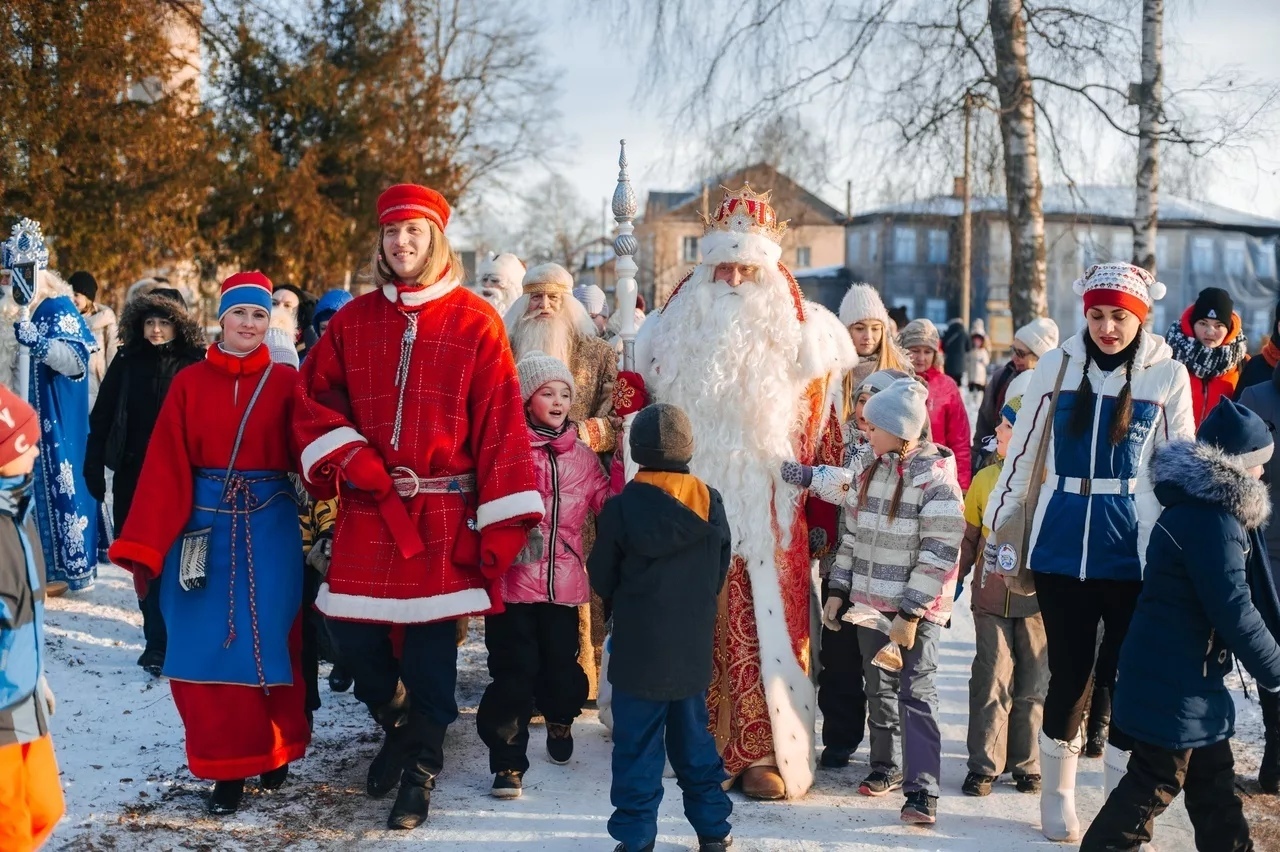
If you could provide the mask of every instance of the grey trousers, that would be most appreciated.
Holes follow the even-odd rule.
[[[1024,618],[1008,618],[974,611],[976,650],[969,687],[970,705],[967,742],[969,771],[980,775],[997,777],[1007,770],[1018,776],[1040,774],[1038,736],[1042,724],[1044,699],[1048,686],[1048,667],[1044,624],[1040,614]]]
[[[887,635],[870,628],[858,627],[858,642],[862,657],[868,708],[868,725],[870,736],[870,755],[872,768],[892,773],[902,769],[904,780],[904,792],[924,791],[933,796],[940,796],[941,738],[938,720],[938,699],[935,680],[942,627],[922,619],[919,623],[914,648],[903,651],[903,670],[897,674],[886,672],[871,663],[877,652],[889,642]]]

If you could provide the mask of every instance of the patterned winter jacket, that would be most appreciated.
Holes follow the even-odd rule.
[[[846,593],[850,601],[865,603],[884,613],[903,611],[942,625],[949,622],[958,572],[959,551],[965,529],[962,498],[957,480],[955,456],[946,448],[925,441],[904,458],[895,453],[885,454],[877,465],[869,444],[860,444],[848,467],[820,466],[813,468],[810,490],[821,499],[843,507],[844,529],[829,580],[832,590]],[[904,480],[902,494],[893,521],[887,517],[892,497],[900,479]],[[857,502],[862,478],[869,473],[874,477],[868,487],[866,505],[860,509]]]
[[[515,564],[504,576],[503,598],[506,603],[553,603],[567,605],[581,605],[591,600],[582,533],[588,514],[598,514],[609,494],[609,481],[597,455],[578,439],[576,427],[570,426],[566,432],[551,440],[529,429],[536,486],[544,501],[545,511],[538,527],[544,538],[543,558],[533,562]]]

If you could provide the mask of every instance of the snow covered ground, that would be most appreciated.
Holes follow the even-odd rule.
[[[610,739],[591,711],[575,724],[576,756],[568,766],[555,766],[545,759],[541,729],[534,732],[524,798],[509,803],[490,799],[486,752],[475,731],[474,709],[486,682],[485,653],[477,622],[460,656],[459,700],[464,713],[449,733],[446,770],[433,797],[429,824],[408,834],[382,830],[390,800],[374,801],[363,795],[366,764],[377,748],[378,735],[368,715],[351,694],[332,695],[324,685],[312,748],[281,791],[271,794],[250,793],[236,817],[217,820],[204,816],[203,801],[210,784],[194,779],[185,768],[182,731],[166,682],[153,680],[134,665],[141,648],[140,620],[129,579],[120,569],[103,566],[97,586],[84,594],[51,600],[48,609],[48,678],[59,699],[52,726],[69,809],[49,848],[73,850],[299,850],[421,848],[493,852],[529,850],[608,850]],[[939,683],[944,751],[944,792],[936,829],[906,827],[898,821],[899,795],[873,801],[856,794],[856,784],[867,771],[865,746],[846,771],[822,771],[810,796],[797,803],[756,803],[734,794],[733,833],[741,850],[940,850],[966,852],[1071,848],[1045,841],[1038,831],[1038,801],[1003,782],[987,799],[966,798],[958,792],[964,774],[968,670],[973,651],[972,623],[964,607],[943,643]],[[692,831],[682,817],[678,787],[669,778],[661,814],[658,850],[694,849]],[[1085,760],[1077,783],[1081,818],[1087,822],[1101,805],[1102,761]],[[1184,811],[1178,807],[1159,821],[1156,838],[1161,852],[1195,848]],[[1255,742],[1262,738],[1256,705],[1242,707],[1241,733]]]

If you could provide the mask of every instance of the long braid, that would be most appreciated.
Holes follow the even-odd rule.
[[[1126,437],[1130,427],[1133,407],[1132,401],[1131,386],[1132,373],[1137,351],[1135,346],[1125,363],[1125,382],[1117,398],[1115,408],[1113,412],[1110,434],[1110,441],[1113,447],[1118,446]]]
[[[865,508],[870,485],[881,463],[881,459],[876,457],[872,464],[863,474],[859,490],[857,506],[859,510]]]
[[[1080,437],[1086,436],[1091,432],[1093,410],[1093,391],[1089,377],[1090,353],[1087,344],[1084,348],[1084,361],[1082,371],[1082,378],[1077,390],[1069,423],[1069,431]],[[1068,357],[1064,351],[1064,357]]]

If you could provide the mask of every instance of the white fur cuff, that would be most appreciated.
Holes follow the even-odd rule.
[[[487,527],[510,519],[527,515],[535,515],[540,519],[544,512],[544,502],[538,491],[524,491],[505,496],[480,505],[477,510],[477,525],[479,530],[483,530]]]
[[[301,465],[304,476],[308,482],[313,482],[311,475],[315,467],[338,450],[350,444],[368,444],[367,439],[353,428],[344,426],[332,430],[313,441],[304,448],[301,454]]]
[[[757,266],[763,268],[776,266],[781,257],[782,251],[781,246],[763,235],[755,233],[718,230],[713,230],[702,237],[700,247],[703,265],[715,266],[724,263],[734,263]]]

